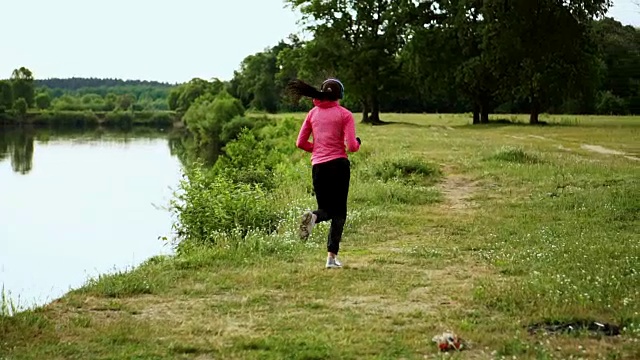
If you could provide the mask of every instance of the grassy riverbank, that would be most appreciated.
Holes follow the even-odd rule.
[[[275,198],[291,205],[278,234],[249,236],[244,242],[225,242],[223,237],[216,246],[192,249],[175,258],[154,258],[133,272],[101,277],[45,307],[0,319],[0,359],[130,358],[163,359],[266,359],[417,359],[441,357],[430,338],[450,329],[469,341],[470,348],[454,357],[464,359],[516,358],[521,359],[577,358],[640,359],[640,234],[640,118],[554,117],[550,125],[535,127],[505,124],[470,126],[468,116],[444,115],[388,115],[384,117],[395,124],[373,127],[357,124],[364,150],[352,157],[353,165],[349,221],[341,255],[345,268],[337,271],[324,270],[326,225],[320,226],[307,244],[294,239],[298,212],[315,204],[308,191],[310,168],[306,155],[297,153]],[[531,324],[576,324],[594,322],[619,326],[620,336],[582,330],[566,334],[529,332]]]

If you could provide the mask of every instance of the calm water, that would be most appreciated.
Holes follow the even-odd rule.
[[[181,176],[181,164],[177,157],[172,154],[167,136],[160,132],[139,135],[94,132],[56,133],[11,131],[0,129],[0,284],[15,302],[24,307],[42,304],[58,298],[70,289],[82,286],[89,277],[132,267],[155,255],[172,253],[170,247],[157,238],[171,235],[172,218],[168,211],[157,208],[166,206]]]

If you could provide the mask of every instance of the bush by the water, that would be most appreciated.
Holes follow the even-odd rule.
[[[185,171],[185,179],[181,182],[180,190],[171,204],[171,208],[178,221],[173,225],[181,245],[193,243],[216,244],[223,239],[241,241],[249,234],[262,234],[266,236],[274,232],[287,216],[288,204],[296,200],[296,194],[287,188],[292,184],[281,174],[290,174],[297,164],[291,161],[286,161],[291,154],[286,147],[268,149],[269,145],[266,140],[258,138],[254,130],[244,129],[236,139],[229,142],[214,165],[194,164]],[[272,133],[283,134],[288,140],[295,135],[288,131]],[[277,128],[281,125],[273,123],[265,127]]]
[[[175,225],[176,232],[182,240],[200,243],[215,243],[216,238],[222,233],[230,233],[237,230],[246,232],[253,229],[267,231],[277,223],[279,215],[277,210],[261,186],[241,183],[235,183],[222,175],[209,176],[199,167],[193,167],[188,173],[188,180],[184,180],[181,184],[182,193],[172,203],[173,209],[178,215],[179,222]]]
[[[244,129],[251,129],[249,130],[259,129],[265,126],[269,123],[270,119],[263,117],[259,118],[236,116],[230,122],[226,123],[222,126],[221,133],[219,137],[221,144],[226,144],[233,140],[237,139]]]
[[[160,127],[162,126],[167,127],[172,125],[175,119],[175,118],[170,112],[152,111],[142,111],[138,112],[132,112],[133,116],[132,123],[135,126],[151,126]]]
[[[165,127],[172,126],[176,116],[169,112],[151,111],[131,112],[133,111],[113,111],[105,114],[104,122],[103,125],[109,127],[126,128],[130,128],[133,126],[142,126]]]
[[[130,112],[126,111],[114,111],[112,112],[108,112],[105,116],[104,126],[123,128],[129,128],[133,126],[134,115]]]
[[[208,94],[200,97],[192,104],[184,115],[183,119],[188,129],[193,135],[198,143],[203,144],[215,144],[220,147],[222,130],[224,126],[235,118],[244,116],[245,111],[240,100],[234,98],[225,91],[223,91],[214,97]]]
[[[98,126],[99,120],[96,114],[90,110],[81,112],[73,111],[57,111],[45,111],[35,114],[31,120],[34,125],[58,127],[72,127],[76,128],[87,127],[93,127]]]
[[[276,186],[273,171],[276,165],[281,161],[281,149],[273,149],[269,151],[265,142],[259,140],[253,132],[246,128],[239,134],[237,139],[228,143],[224,149],[224,156],[218,159],[213,169],[216,174],[224,176],[234,181],[232,182],[253,185],[259,185],[267,189],[271,189]]]
[[[0,123],[12,125],[24,123],[40,127],[73,128],[95,127],[99,125],[112,128],[121,128],[128,129],[134,126],[163,127],[171,127],[177,118],[174,113],[165,111],[125,111],[95,112],[91,110],[77,111],[51,110],[30,111],[25,116],[18,116],[14,110],[0,111]]]

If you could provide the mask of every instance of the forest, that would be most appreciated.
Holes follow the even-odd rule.
[[[248,106],[269,112],[302,110],[283,97],[283,88],[291,78],[300,77],[318,83],[327,76],[341,77],[348,89],[344,104],[352,110],[362,111],[364,122],[378,122],[380,112],[427,113],[474,113],[474,123],[487,122],[490,113],[530,113],[531,123],[537,123],[539,114],[596,114],[619,115],[640,114],[640,29],[623,25],[612,18],[592,19],[606,11],[607,1],[586,1],[583,7],[565,7],[554,1],[520,2],[458,0],[445,2],[377,1],[337,2],[289,1],[304,14],[303,21],[315,36],[311,41],[303,41],[293,36],[262,52],[246,57],[230,83],[230,92]]]
[[[543,2],[548,8],[523,8],[506,5],[497,9],[476,1],[454,1],[438,11],[410,6],[408,2],[371,1],[349,2],[349,7],[335,7],[342,2],[320,5],[311,1],[292,1],[304,14],[314,38],[305,42],[293,34],[270,48],[245,57],[230,81],[194,79],[171,89],[169,96],[169,108],[183,114],[198,97],[207,93],[214,95],[223,90],[241,101],[244,108],[269,113],[305,111],[312,105],[308,102],[295,103],[285,93],[286,84],[296,77],[317,84],[328,77],[340,77],[348,90],[342,104],[354,112],[362,112],[362,122],[380,123],[380,112],[397,113],[473,113],[473,123],[487,123],[491,114],[530,113],[530,123],[538,123],[540,114],[580,114],[625,115],[640,114],[640,29],[623,25],[612,18],[592,19],[602,9],[595,6],[590,13],[575,12],[551,2]],[[537,13],[536,21],[527,23],[530,10]],[[490,25],[481,20],[492,16],[494,20]],[[545,21],[552,25],[540,26]]]

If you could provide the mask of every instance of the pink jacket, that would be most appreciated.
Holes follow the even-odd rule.
[[[297,147],[306,151],[312,153],[312,164],[316,164],[323,163],[338,158],[347,158],[347,150],[350,152],[357,152],[360,147],[356,139],[354,118],[352,113],[344,107],[340,106],[337,101],[327,101],[313,100],[315,107],[310,110],[300,130],[296,144]],[[309,142],[310,135],[313,135],[313,143]]]

